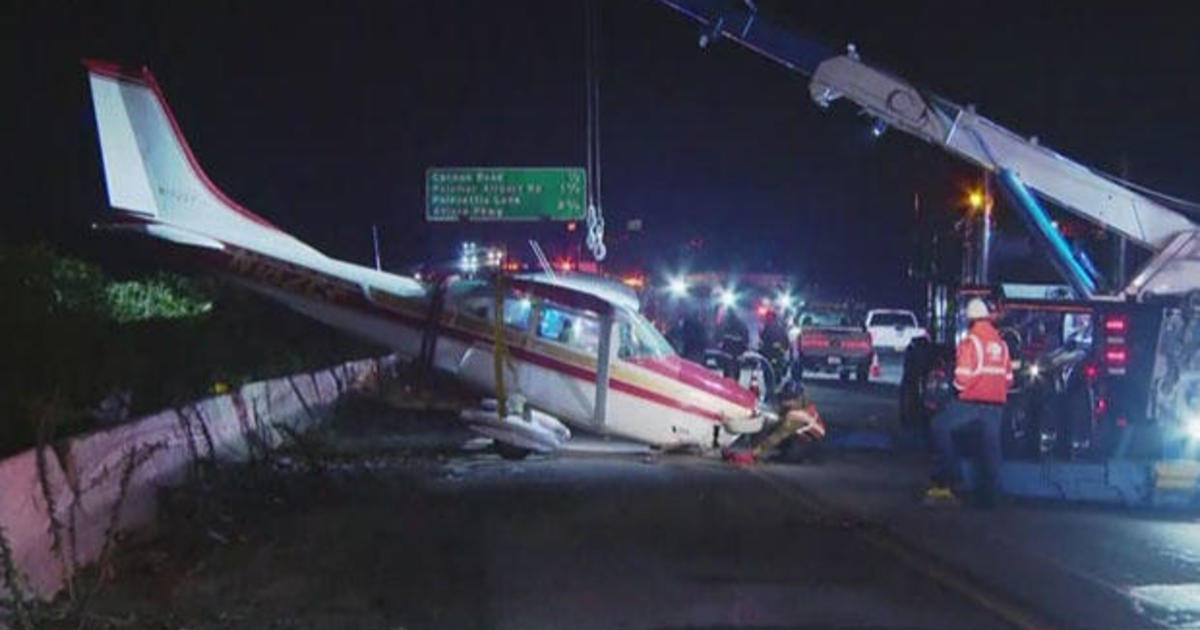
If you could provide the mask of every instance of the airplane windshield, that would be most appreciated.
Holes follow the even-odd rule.
[[[625,311],[625,320],[620,322],[620,346],[619,355],[623,358],[640,358],[645,357],[662,358],[676,355],[673,348],[661,333],[640,314],[632,311]]]

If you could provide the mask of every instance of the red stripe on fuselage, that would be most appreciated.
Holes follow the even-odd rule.
[[[719,422],[721,418],[720,414],[638,386],[621,380],[610,379],[610,387],[618,391],[659,404]],[[555,359],[551,357],[523,349],[510,347],[509,352],[520,359],[573,377],[581,381],[596,384],[596,375],[594,371]],[[481,340],[491,342],[489,338],[478,338]]]
[[[295,291],[296,287],[313,276],[324,276],[332,286],[345,285],[344,281],[312,269],[231,246],[226,246],[234,252],[226,252],[226,270],[254,281],[264,282],[294,294],[371,314],[382,313],[390,319],[419,330],[429,323],[421,318],[369,301],[361,291],[349,290],[333,291]],[[610,379],[610,386],[615,390],[655,403],[720,422],[721,414],[618,379]],[[520,347],[509,346],[508,350],[514,357],[590,383],[596,383],[596,371]],[[440,334],[468,343],[477,342],[494,343],[494,339],[440,322],[437,328]],[[255,266],[244,263],[233,265],[235,259],[244,261],[250,259],[259,264],[274,268],[269,277],[254,272]],[[671,379],[691,389],[697,389],[687,382]]]

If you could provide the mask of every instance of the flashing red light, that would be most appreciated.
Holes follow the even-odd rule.
[[[1095,410],[1097,415],[1103,415],[1107,412],[1108,408],[1108,403],[1107,398],[1103,397],[1098,397],[1095,404]]]
[[[1085,368],[1085,375],[1088,380],[1095,380],[1099,374],[1099,370],[1095,364],[1088,364]]]
[[[1128,425],[1128,419],[1125,417],[1118,417],[1116,420],[1117,427],[1124,428]]]
[[[1128,322],[1127,318],[1119,316],[1110,316],[1105,321],[1105,331],[1111,333],[1125,333],[1128,328]]]
[[[577,229],[577,225],[576,222],[567,222],[566,227],[568,232],[573,232]]]
[[[574,263],[569,259],[563,258],[556,261],[555,265],[560,271],[567,272],[572,271],[574,267]]]
[[[1113,348],[1109,348],[1105,353],[1105,361],[1110,365],[1124,365],[1128,359],[1128,354],[1125,348],[1121,347],[1117,347]]]
[[[770,307],[764,304],[760,304],[757,308],[757,313],[760,318],[765,318],[770,311]]]

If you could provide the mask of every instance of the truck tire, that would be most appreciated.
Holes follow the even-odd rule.
[[[845,370],[841,370],[839,374],[840,381],[844,382],[848,382],[850,379],[850,372]]]
[[[1073,378],[1073,382],[1063,394],[1066,425],[1064,433],[1067,438],[1067,456],[1073,459],[1103,459],[1106,455],[1103,451],[1101,441],[1097,439],[1096,431],[1097,425],[1094,413],[1096,393],[1083,379]]]
[[[857,381],[866,383],[869,379],[869,375],[870,365],[861,365],[856,368],[855,376]]]
[[[1028,399],[1022,394],[1010,395],[1003,411],[1002,451],[1006,459],[1036,459],[1038,452],[1038,428],[1035,424],[1032,416]]]

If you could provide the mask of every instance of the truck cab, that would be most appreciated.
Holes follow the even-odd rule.
[[[1016,377],[1005,413],[1006,452],[1019,458],[1106,459],[1114,457],[1195,456],[1195,445],[1200,442],[1200,308],[1191,310],[1177,301],[1159,303],[1077,300],[1052,287],[1043,292],[1030,293],[1027,285],[1001,285],[997,287],[962,287],[958,292],[954,304],[964,304],[972,297],[983,297],[995,314],[995,324],[1009,345]],[[949,383],[953,373],[954,345],[966,332],[966,321],[953,306],[940,344],[921,338],[905,352],[904,375],[901,382],[901,417],[905,425],[923,427],[942,404],[954,395]]]

